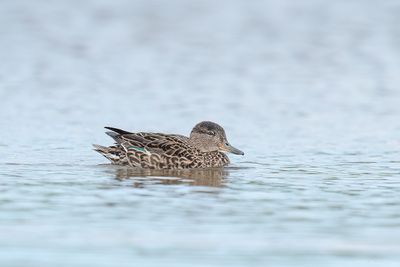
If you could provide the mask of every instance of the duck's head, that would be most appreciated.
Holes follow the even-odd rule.
[[[215,151],[226,152],[235,154],[240,155],[244,155],[244,152],[230,145],[227,140],[225,132],[223,128],[219,125],[215,123],[208,121],[204,121],[197,124],[192,130],[190,136],[190,143],[201,151],[204,152],[211,152]]]

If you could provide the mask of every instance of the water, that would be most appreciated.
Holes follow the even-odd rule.
[[[400,75],[400,27],[398,1],[152,1],[37,1],[7,0],[0,3],[0,187],[0,266],[8,266],[353,266],[400,266]],[[108,125],[134,131],[160,131],[187,135],[194,124],[203,120],[212,120],[224,126],[230,142],[245,152],[245,157],[231,156],[232,165],[225,169],[171,172],[149,172],[110,166],[105,159],[91,150],[91,144],[111,144],[102,127]]]

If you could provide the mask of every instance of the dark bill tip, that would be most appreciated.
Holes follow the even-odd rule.
[[[234,147],[229,144],[226,145],[227,152],[238,155],[244,155],[244,152]]]

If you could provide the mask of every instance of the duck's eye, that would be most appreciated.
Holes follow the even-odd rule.
[[[210,135],[215,136],[215,132],[213,131],[208,131],[209,136]]]

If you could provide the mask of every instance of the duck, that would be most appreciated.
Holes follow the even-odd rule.
[[[230,153],[238,155],[244,155],[244,152],[232,146],[228,141],[224,129],[216,123],[209,121],[202,121],[194,126],[189,137],[177,134],[170,134],[146,132],[130,132],[120,129],[112,127],[104,127],[110,131],[105,132],[115,141],[114,145],[108,147],[95,144],[93,145],[94,149],[109,160],[112,164],[147,169],[186,169],[209,168],[215,168],[227,166],[230,162],[226,153]]]

